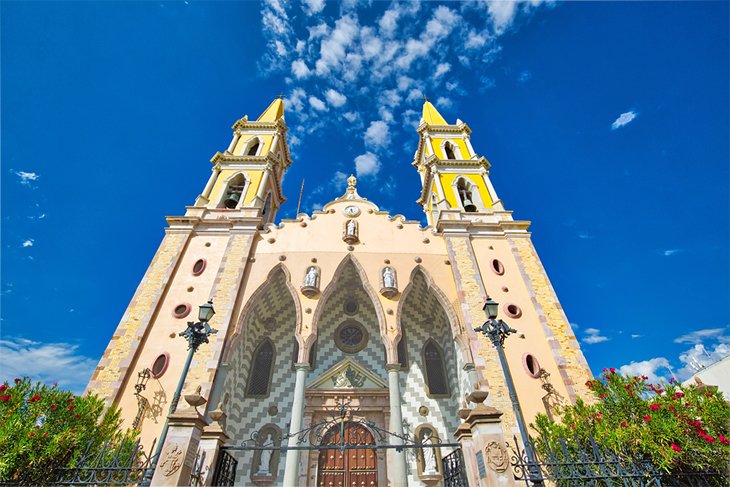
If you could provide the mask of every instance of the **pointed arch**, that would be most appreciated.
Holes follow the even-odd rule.
[[[276,348],[274,344],[268,337],[265,337],[257,346],[253,353],[251,363],[252,363],[247,380],[246,386],[245,397],[258,398],[263,398],[268,397],[271,387],[271,379],[276,362]]]
[[[226,178],[223,185],[224,189],[221,193],[218,201],[215,206],[218,208],[224,208],[226,207],[225,203],[230,193],[237,193],[239,200],[235,206],[235,208],[239,207],[245,199],[246,192],[249,190],[250,184],[250,178],[243,172],[239,171],[232,174]]]
[[[428,397],[451,397],[451,389],[449,385],[449,378],[446,369],[444,349],[432,338],[429,338],[424,344],[421,353],[422,357],[424,380]]]
[[[253,136],[246,141],[242,153],[243,156],[257,156],[261,154],[263,147],[263,140],[258,136]]]
[[[295,321],[293,330],[301,346],[301,338],[299,335],[302,319],[301,305],[296,291],[291,282],[291,273],[285,265],[280,262],[271,269],[263,283],[255,291],[248,300],[244,306],[229,338],[229,343],[226,347],[224,354],[223,361],[227,362],[247,333],[244,324],[248,321],[258,302],[271,288],[277,284],[277,279],[281,279],[294,305],[295,311]]]
[[[462,155],[461,150],[459,146],[456,142],[446,139],[441,144],[441,150],[443,155],[445,159],[450,160],[462,160],[464,159]]]
[[[462,174],[455,178],[452,183],[452,189],[456,197],[460,209],[469,212],[473,212],[486,209],[477,185],[468,177]],[[468,209],[464,204],[464,200],[468,197],[476,208]]]
[[[317,335],[319,322],[326,305],[329,297],[336,291],[338,282],[348,265],[353,265],[362,285],[363,289],[370,299],[376,312],[381,338],[386,336],[386,322],[383,308],[377,293],[370,283],[363,267],[352,254],[348,254],[343,259],[336,269],[332,278],[322,294],[314,313],[312,324],[313,337]]]

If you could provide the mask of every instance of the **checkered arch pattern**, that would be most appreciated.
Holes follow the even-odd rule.
[[[317,326],[317,345],[315,369],[310,373],[308,382],[314,381],[334,365],[348,357],[354,358],[385,380],[387,379],[385,350],[381,340],[378,319],[375,309],[370,297],[366,292],[354,264],[350,262],[343,269],[335,284],[336,288],[323,305],[324,307]],[[335,341],[335,332],[338,326],[347,319],[353,319],[361,323],[368,333],[368,341],[366,346],[357,353],[345,353],[338,348]],[[344,311],[344,303],[349,298],[357,299],[358,309],[356,315],[347,315]]]
[[[255,303],[250,303],[241,328],[244,335],[237,345],[237,349],[231,356],[224,384],[224,393],[228,393],[229,397],[227,431],[231,437],[231,444],[238,444],[267,424],[272,423],[278,426],[284,434],[288,433],[289,416],[295,384],[292,366],[295,338],[296,315],[295,304],[287,288],[285,272],[279,272],[265,284],[265,290],[254,294]],[[275,347],[275,356],[269,396],[265,398],[251,398],[245,396],[246,388],[254,351],[264,338],[271,340]],[[237,484],[247,484],[252,466],[253,451],[235,452],[239,463],[237,475]],[[282,480],[285,461],[280,460],[278,480]],[[269,415],[269,406],[276,406],[279,412],[274,416]]]
[[[405,332],[406,348],[408,355],[408,370],[399,373],[402,398],[402,410],[405,432],[412,436],[419,425],[423,423],[430,423],[435,429],[443,442],[455,442],[453,434],[459,424],[458,411],[461,392],[459,386],[463,373],[459,367],[456,348],[446,313],[421,273],[415,273],[410,290],[405,297],[401,310],[400,325]],[[426,391],[425,374],[425,366],[422,350],[428,339],[432,339],[441,346],[450,390],[450,398],[429,398]],[[424,485],[419,479],[415,470],[415,462],[409,462],[409,485]],[[424,417],[419,414],[420,406],[426,406],[430,412]],[[449,453],[442,450],[442,455]]]

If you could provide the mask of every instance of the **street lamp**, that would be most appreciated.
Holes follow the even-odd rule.
[[[143,481],[140,485],[150,485],[151,481],[165,442],[169,427],[169,415],[176,411],[193,356],[201,344],[209,342],[208,338],[211,334],[215,334],[219,331],[211,328],[209,322],[215,313],[211,299],[206,303],[199,306],[198,322],[191,321],[187,323],[187,329],[178,334],[188,340],[188,353],[179,382],[171,401],[169,410],[154,454],[152,458],[152,462],[150,467],[145,474]]]
[[[535,453],[530,443],[523,415],[517,397],[512,377],[503,347],[505,338],[518,331],[508,326],[502,319],[497,319],[499,304],[488,296],[483,308],[488,320],[478,327],[473,330],[488,337],[497,351],[507,385],[509,395],[520,433],[522,437],[526,456],[528,461],[528,469],[533,485],[538,486],[544,485]]]

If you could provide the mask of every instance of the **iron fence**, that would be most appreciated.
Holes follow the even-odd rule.
[[[238,462],[226,449],[221,449],[219,453],[218,459],[214,473],[213,481],[213,485],[226,487],[229,486],[233,486],[235,482],[236,473]]]
[[[576,487],[580,486],[601,487],[726,487],[730,485],[728,477],[724,473],[710,470],[706,471],[693,471],[675,470],[669,473],[660,470],[647,458],[637,458],[631,454],[616,452],[601,446],[591,437],[584,440],[576,438],[560,438],[556,441],[528,439],[529,446],[537,455],[537,464],[530,463],[516,436],[512,448],[512,465],[515,479],[523,481],[527,487],[549,484],[558,487]]]
[[[139,440],[133,441],[123,441],[116,445],[107,441],[101,447],[93,441],[88,443],[84,451],[72,467],[60,468],[56,470],[56,478],[51,484],[56,485],[73,485],[118,486],[136,485],[141,481],[144,473],[150,465],[150,456],[145,453]]]
[[[463,487],[468,486],[468,481],[466,475],[463,456],[461,448],[457,448],[442,459],[442,467],[444,487]]]

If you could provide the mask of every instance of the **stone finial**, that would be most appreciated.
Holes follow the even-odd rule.
[[[198,385],[193,394],[188,394],[184,396],[185,401],[192,407],[195,408],[204,404],[208,401],[201,395],[202,387],[201,385]]]

